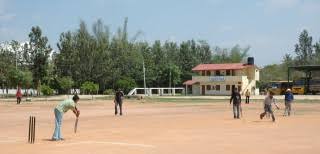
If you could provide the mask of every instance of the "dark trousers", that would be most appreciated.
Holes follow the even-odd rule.
[[[21,97],[17,97],[17,104],[20,104],[21,102]]]
[[[120,109],[120,115],[122,115],[122,101],[116,101],[115,104],[115,115],[117,115],[118,111],[118,107],[117,109],[118,105]]]
[[[249,104],[249,102],[250,96],[246,96],[246,100],[245,103],[248,104]]]
[[[240,104],[235,104],[234,102],[233,106],[233,110],[234,118],[238,118],[239,120],[240,116]]]
[[[272,120],[275,121],[275,117],[273,113],[271,105],[267,105],[265,104],[264,108],[264,112],[260,114],[260,119],[264,119],[262,118],[268,113],[272,116]]]

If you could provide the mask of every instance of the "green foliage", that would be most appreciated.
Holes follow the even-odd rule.
[[[115,93],[113,89],[107,89],[102,93],[105,95],[114,95]]]
[[[34,83],[40,85],[40,84],[43,80],[45,78],[48,76],[49,57],[52,50],[50,46],[47,38],[46,36],[42,36],[42,32],[41,27],[37,26],[31,28],[31,32],[29,34],[29,42],[25,44],[25,45],[23,49],[23,56],[24,62],[27,68],[31,71],[33,75]]]
[[[314,59],[313,55],[312,38],[308,33],[307,30],[303,30],[299,37],[299,43],[295,45],[295,52],[297,56],[296,58],[299,65],[303,65],[312,64]]]
[[[123,93],[127,93],[132,89],[137,86],[135,81],[131,78],[123,78],[121,79],[116,82],[116,88],[119,89],[119,88],[125,92]]]
[[[236,45],[230,49],[225,49],[227,48],[221,49],[223,48],[216,47],[213,52],[215,53],[213,57],[212,63],[239,63],[245,61],[248,56],[248,52],[250,48],[250,47],[241,48],[239,45]]]
[[[57,82],[59,86],[59,87],[62,91],[62,93],[66,93],[69,94],[69,92],[68,92],[72,87],[74,84],[74,83],[71,77],[63,77],[61,78],[57,78]]]
[[[29,71],[25,71],[17,70],[13,68],[9,69],[9,74],[8,78],[11,86],[14,87],[18,85],[20,85],[26,88],[29,88],[32,82],[32,73]]]
[[[99,85],[97,84],[92,83],[94,82],[87,81],[85,82],[81,85],[81,91],[85,94],[92,94],[98,91],[99,87]]]
[[[43,95],[48,96],[53,95],[54,92],[55,91],[48,86],[46,85],[41,85],[41,91]]]

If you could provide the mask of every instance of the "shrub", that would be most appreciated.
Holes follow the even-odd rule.
[[[114,95],[115,93],[113,89],[107,89],[102,93],[105,95]]]

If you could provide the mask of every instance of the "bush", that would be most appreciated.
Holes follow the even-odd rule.
[[[55,91],[48,86],[44,85],[41,86],[41,93],[42,91],[43,95],[48,96],[53,95],[54,92]]]
[[[107,89],[102,93],[105,95],[114,95],[115,93],[113,89]]]
[[[86,81],[86,82],[82,84],[81,89],[82,93],[87,94],[93,94],[93,93],[98,91],[99,90],[99,86],[98,84],[94,84],[93,82]]]
[[[123,93],[128,93],[129,91],[137,86],[136,82],[131,78],[125,78],[118,80],[116,83],[116,88],[119,88],[125,92]]]
[[[69,90],[71,89],[74,84],[74,82],[71,77],[64,77],[60,78],[57,78],[57,82],[59,85],[59,87],[62,91],[62,93],[66,93],[69,94]]]

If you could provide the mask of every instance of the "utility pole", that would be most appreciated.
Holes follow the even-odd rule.
[[[144,59],[143,61],[143,67],[144,81],[144,93],[146,97],[146,83],[145,72],[145,68]]]
[[[169,80],[169,85],[170,91],[169,89],[170,95],[172,93],[171,84],[171,65],[170,67]]]

